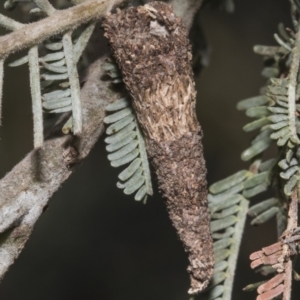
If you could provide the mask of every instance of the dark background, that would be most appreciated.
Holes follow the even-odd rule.
[[[32,236],[21,255],[5,277],[0,287],[0,300],[60,300],[73,299],[129,300],[187,300],[189,280],[186,270],[187,258],[168,218],[163,201],[156,192],[146,205],[136,202],[116,188],[117,175],[119,171],[111,168],[107,160],[102,137],[89,156],[51,200],[49,208],[38,221]],[[247,121],[246,117],[235,109],[237,101],[257,94],[264,81],[260,75],[262,68],[262,58],[254,54],[252,50],[254,44],[275,45],[273,37],[279,22],[290,24],[288,0],[235,0],[237,10],[231,15],[223,12],[206,9],[201,13],[201,20],[211,51],[210,64],[197,79],[198,101],[198,116],[204,131],[204,147],[208,170],[209,184],[248,166],[240,160],[240,154],[248,145],[250,135],[243,133],[241,128]],[[4,97],[4,110],[3,125],[0,129],[0,176],[2,177],[32,149],[32,122],[27,71],[26,67],[6,70]],[[276,229],[274,220],[268,223],[258,228],[247,227],[244,236],[238,266],[233,299],[255,299],[255,293],[245,293],[240,290],[246,285],[264,279],[252,271],[249,266],[249,254],[276,241]],[[295,283],[293,299],[299,299],[300,291],[300,284]]]

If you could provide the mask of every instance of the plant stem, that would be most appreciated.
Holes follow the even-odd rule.
[[[0,59],[0,126],[2,122],[2,104],[3,88],[4,71],[4,60],[2,59]]]
[[[296,187],[291,197],[291,200],[289,208],[288,217],[288,221],[287,230],[288,232],[292,232],[297,226],[298,222],[298,191]],[[293,272],[292,264],[292,260],[289,256],[288,260],[285,265],[285,270],[286,276],[284,284],[283,298],[281,299],[286,300],[290,300],[291,298],[292,276],[292,270]],[[289,249],[289,247],[286,243],[283,247],[283,253],[288,253]]]
[[[231,239],[235,240],[230,248],[231,253],[235,253],[231,255],[230,256],[228,262],[228,268],[226,272],[227,276],[225,281],[224,284],[224,292],[222,298],[225,299],[231,299],[232,291],[235,275],[236,266],[241,242],[244,230],[247,214],[249,205],[249,201],[243,199],[240,205],[240,209],[237,217],[238,221],[235,225],[234,230],[234,234]]]
[[[42,147],[44,142],[43,133],[43,120],[42,101],[40,83],[40,79],[38,51],[38,45],[30,49],[28,53],[29,65],[30,84],[32,103],[33,120],[34,130],[34,148],[37,149]]]
[[[28,48],[41,43],[52,36],[72,30],[73,30],[82,24],[87,23],[94,20],[98,20],[109,12],[112,6],[116,6],[128,0],[90,0],[65,10],[60,10],[51,16],[36,22],[26,25],[12,33],[6,35],[0,38],[0,57],[5,57],[17,51]]]
[[[23,24],[12,19],[1,14],[0,15],[0,25],[8,30],[13,31],[22,28],[24,26]]]
[[[37,220],[43,212],[43,209],[52,195],[71,174],[75,168],[70,168],[63,158],[64,151],[73,146],[66,146],[73,142],[68,135],[57,138],[53,138],[45,141],[43,148],[31,152],[18,164],[4,178],[0,180],[0,232],[5,239],[0,242],[0,279],[2,279],[10,266],[16,259],[26,243]],[[86,157],[104,130],[103,121],[105,114],[105,105],[118,99],[122,96],[116,92],[112,95],[110,86],[108,81],[102,81],[103,71],[101,67],[107,57],[104,56],[89,67],[88,75],[84,86],[81,91],[81,96],[83,107],[85,111],[84,118],[83,134],[79,144],[76,144],[76,148],[79,154],[77,158],[78,163]],[[61,131],[61,127],[59,124],[53,132],[53,136],[57,136],[57,131]]]
[[[291,130],[292,137],[292,141],[296,143],[300,143],[300,141],[297,135],[296,126],[296,113],[295,115],[296,109],[296,97],[297,77],[299,69],[300,53],[300,31],[299,29],[296,35],[295,45],[292,51],[293,53],[292,61],[291,63],[289,77],[288,95],[289,113],[289,126]]]
[[[81,34],[78,40],[74,46],[73,52],[74,57],[74,61],[77,63],[79,60],[92,34],[95,28],[96,24],[96,22],[91,22],[93,23],[89,24]]]
[[[75,135],[80,135],[82,130],[82,115],[80,97],[80,88],[76,62],[74,58],[73,47],[71,32],[64,33],[64,35],[62,40],[68,73],[71,92],[72,102],[73,127],[73,131]]]
[[[33,0],[34,3],[44,12],[49,16],[55,13],[56,11],[56,9],[47,1],[49,0]]]

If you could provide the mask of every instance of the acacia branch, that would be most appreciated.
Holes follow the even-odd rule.
[[[112,93],[109,87],[109,83],[101,80],[103,73],[101,66],[103,62],[103,57],[90,66],[86,82],[81,92],[84,124],[82,138],[78,141],[70,139],[70,136],[64,136],[46,141],[42,149],[32,151],[0,181],[0,233],[0,279],[2,277],[19,254],[32,231],[34,224],[42,213],[48,201],[53,194],[72,173],[74,169],[68,166],[76,159],[76,164],[86,157],[104,130],[103,119],[105,115],[104,108],[109,103],[121,97],[118,93]]]
[[[73,30],[82,24],[84,24],[94,20],[98,20],[109,12],[113,6],[117,6],[126,1],[127,0],[89,0],[65,10],[60,10],[48,17],[39,21],[22,26],[20,29],[15,31],[0,38],[0,57],[5,57],[19,50],[31,47],[41,43],[52,36],[65,32],[69,30]]]
[[[285,272],[286,276],[284,284],[283,298],[281,299],[286,300],[291,300],[292,278],[293,267],[292,265],[292,259],[289,254],[289,247],[286,243],[284,246],[283,244],[283,256],[284,256],[288,257],[288,260],[285,265]],[[295,189],[291,197],[291,200],[289,208],[288,217],[287,232],[291,235],[293,231],[297,228],[298,222],[298,189]]]
[[[0,38],[0,57],[6,57],[15,52],[41,43],[52,36],[74,29],[83,24],[94,20],[98,20],[102,17],[114,7],[128,1],[126,0],[88,0],[66,10],[58,10],[50,16],[39,21],[23,26],[18,30],[12,33],[6,35]],[[177,0],[173,0],[171,1],[167,1],[173,4],[175,12],[181,17],[182,17],[188,28],[191,27],[194,16],[202,4],[203,0],[193,1],[185,1],[181,2]]]

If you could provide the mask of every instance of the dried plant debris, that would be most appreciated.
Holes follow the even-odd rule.
[[[188,33],[180,19],[174,15],[170,6],[160,2],[153,2],[144,6],[121,11],[107,17],[103,22],[105,34],[109,40],[115,58],[121,70],[126,87],[133,100],[133,106],[146,141],[147,151],[156,172],[160,189],[165,199],[170,217],[186,250],[189,254],[190,265],[188,269],[191,276],[191,283],[190,294],[197,294],[208,286],[213,272],[213,248],[209,222],[210,218],[207,202],[206,171],[201,142],[201,130],[196,118],[195,107],[195,90],[191,66],[191,49],[188,39]]]
[[[266,300],[277,299],[276,297],[281,296],[287,291],[287,285],[290,285],[290,280],[292,269],[292,264],[290,260],[292,256],[297,255],[300,240],[300,236],[299,234],[300,230],[299,227],[288,230],[280,237],[280,241],[267,247],[262,248],[262,250],[255,252],[250,255],[251,264],[251,268],[256,268],[261,266],[268,267],[272,269],[270,273],[264,275],[274,274],[268,281],[260,282],[248,286],[243,290],[250,291],[257,289],[257,300]]]

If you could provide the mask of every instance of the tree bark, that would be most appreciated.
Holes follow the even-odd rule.
[[[70,136],[66,136],[61,133],[62,124],[58,124],[51,136],[51,139],[45,141],[43,148],[39,150],[31,152],[0,181],[0,278],[2,278],[10,266],[18,256],[27,241],[38,218],[39,218],[52,195],[56,192],[63,182],[73,173],[75,165],[81,162],[88,154],[104,130],[103,120],[105,116],[105,106],[109,103],[118,99],[120,95],[110,89],[109,82],[101,79],[103,75],[102,66],[105,56],[92,64],[89,68],[85,84],[81,92],[81,97],[83,112],[83,131],[81,139],[75,139]]]

